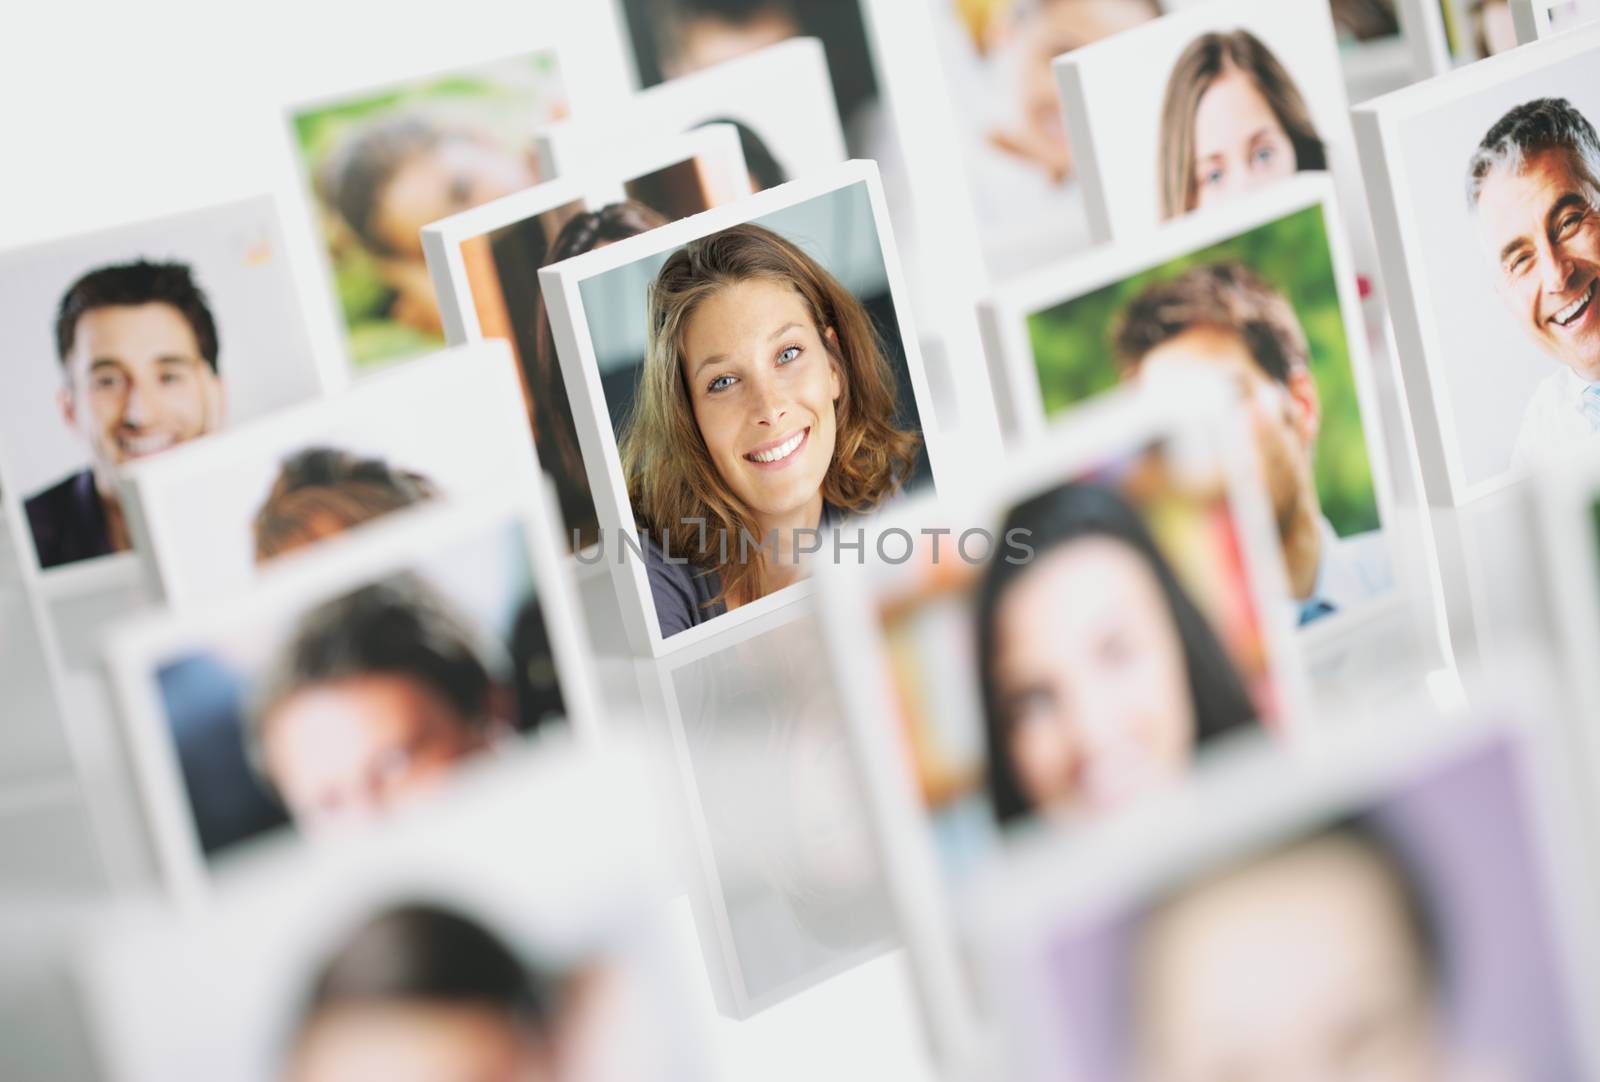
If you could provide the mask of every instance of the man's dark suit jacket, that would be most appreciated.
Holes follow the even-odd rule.
[[[113,551],[103,507],[96,488],[92,471],[86,469],[25,500],[25,508],[41,567],[49,568],[109,554]]]

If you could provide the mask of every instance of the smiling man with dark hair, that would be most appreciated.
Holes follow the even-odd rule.
[[[61,299],[54,333],[64,381],[56,396],[63,419],[88,444],[92,465],[24,501],[41,567],[48,568],[128,549],[128,533],[115,486],[121,465],[213,431],[222,421],[223,391],[218,372],[219,339],[212,314],[187,265],[139,261],[97,268],[78,279]]]
[[[1537,466],[1565,454],[1600,431],[1600,307],[1595,303],[1600,273],[1600,139],[1591,123],[1567,100],[1547,98],[1520,104],[1505,114],[1486,134],[1467,166],[1467,193],[1483,245],[1496,267],[1495,287],[1511,314],[1538,347],[1564,366],[1541,381],[1527,404],[1513,454],[1513,467]]]

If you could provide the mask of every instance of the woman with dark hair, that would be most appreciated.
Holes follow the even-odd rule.
[[[1159,169],[1162,218],[1170,218],[1247,193],[1300,171],[1327,169],[1327,152],[1301,93],[1283,65],[1262,42],[1246,30],[1204,34],[1187,47],[1175,65],[1166,90],[1161,119]]]
[[[1258,712],[1217,634],[1180,584],[1138,513],[1115,491],[1088,483],[1067,483],[1013,507],[999,534],[1031,545],[1033,557],[1018,563],[1012,555],[989,564],[977,596],[978,657],[988,745],[988,785],[996,814],[1004,825],[1046,808],[1093,812],[1111,808],[1185,772],[1198,745],[1252,722]]]
[[[598,523],[548,315],[541,296],[533,297],[535,309],[535,346],[526,380],[532,405],[532,421],[542,466],[556,482],[557,493],[566,529],[584,547],[598,540]],[[580,212],[566,221],[552,242],[543,265],[548,266],[667,224],[667,219],[646,204],[624,200],[593,211]]]
[[[471,1079],[486,1082],[531,1082],[558,1077],[557,1034],[564,989],[555,977],[531,971],[502,941],[473,920],[433,905],[411,904],[384,910],[357,928],[322,967],[296,1028],[284,1074],[288,1082],[346,1082],[351,1079]]]
[[[920,431],[900,427],[898,391],[885,346],[864,304],[820,262],[791,240],[750,222],[699,238],[669,255],[650,287],[647,352],[635,402],[619,437],[619,451],[637,521],[653,539],[645,559],[663,639],[782,589],[802,577],[796,546],[800,532],[832,528],[846,515],[869,515],[898,493],[913,471],[922,442]]]

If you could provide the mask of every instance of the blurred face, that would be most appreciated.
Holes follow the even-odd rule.
[[[1142,1081],[1150,1082],[1441,1082],[1445,1075],[1428,984],[1393,884],[1373,856],[1345,840],[1317,841],[1199,888],[1162,912],[1143,935],[1139,978]]]
[[[1255,361],[1244,341],[1234,331],[1199,325],[1165,342],[1146,355],[1137,370],[1140,381],[1171,379],[1203,367],[1222,374],[1235,383],[1248,414],[1258,458],[1264,471],[1266,486],[1280,530],[1285,530],[1302,499],[1316,499],[1311,459],[1320,423],[1320,407],[1314,381],[1307,371],[1292,372],[1287,384],[1274,380]]]
[[[683,336],[684,374],[697,425],[720,478],[763,525],[814,527],[821,512],[821,487],[833,457],[835,442],[834,404],[844,390],[841,375],[824,342],[824,332],[819,334],[806,301],[788,284],[755,278],[725,287],[700,304],[687,322]]]
[[[1067,138],[1052,61],[1056,57],[1152,19],[1158,14],[1148,0],[1053,0],[1042,5],[1031,14],[1023,31],[1027,54],[1022,77],[1021,92],[1024,118],[1030,133],[1058,147],[1066,155]]]
[[[1600,268],[1600,218],[1586,194],[1572,156],[1563,150],[1549,150],[1527,157],[1520,173],[1498,168],[1484,183],[1477,207],[1478,226],[1484,249],[1497,263],[1497,291],[1511,313],[1534,342],[1587,381],[1600,380],[1600,307],[1595,304]]]
[[[123,463],[160,452],[220,427],[222,412],[222,384],[202,356],[190,324],[173,305],[159,303],[95,308],[83,314],[76,325],[72,349],[65,360],[66,385],[59,394],[59,404],[66,422],[81,434],[91,449],[97,474],[108,480]]]
[[[1108,538],[1084,538],[1050,550],[1010,586],[997,609],[994,665],[998,708],[1013,769],[1033,807],[1094,812],[1106,810],[1183,773],[1192,756],[1196,724],[1181,640],[1162,588],[1146,560],[1127,544]]]
[[[552,1082],[557,1077],[544,1044],[533,1034],[500,1011],[486,1007],[417,1001],[335,1007],[322,1012],[305,1031],[288,1072],[288,1082],[525,1082]]]
[[[670,76],[686,74],[716,65],[782,42],[800,34],[801,30],[794,18],[779,7],[775,6],[748,19],[735,22],[711,16],[703,16],[690,20],[678,30],[678,49],[667,65]]]
[[[461,759],[487,746],[487,721],[466,718],[419,680],[396,674],[369,674],[304,688],[279,704],[264,721],[264,747],[269,774],[298,825],[312,829],[373,815],[439,782],[451,773]]]
[[[1478,14],[1482,43],[1487,55],[1497,55],[1517,47],[1517,39],[1514,17],[1509,4],[1504,0],[1489,0]]]
[[[1298,165],[1295,150],[1282,125],[1252,76],[1228,64],[1201,97],[1194,118],[1194,165],[1196,207],[1213,205],[1259,189],[1296,172]]]
[[[374,218],[374,230],[399,257],[415,260],[423,259],[420,237],[422,226],[534,185],[540,180],[531,160],[487,140],[457,135],[444,137],[428,152],[414,154],[395,171],[382,191],[381,201]]]

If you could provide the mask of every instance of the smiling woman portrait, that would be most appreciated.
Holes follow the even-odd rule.
[[[638,525],[648,533],[645,555],[663,639],[798,581],[795,532],[828,528],[848,514],[872,513],[894,494],[910,475],[921,443],[918,433],[898,428],[896,383],[877,333],[861,302],[804,250],[770,230],[746,223],[695,241],[670,256],[650,286],[648,347],[635,405],[620,434],[620,455]]]

